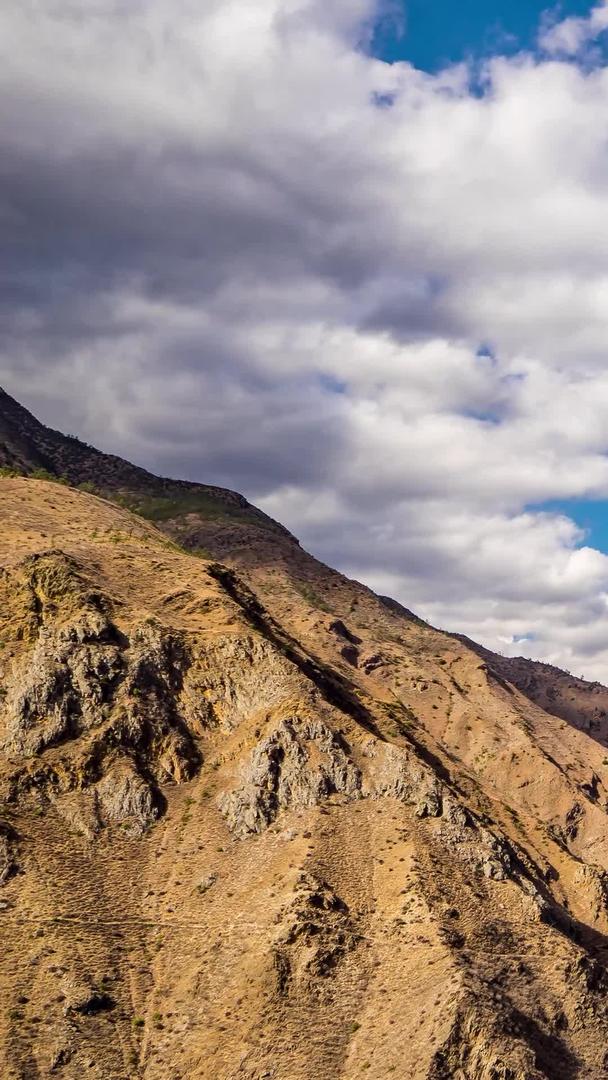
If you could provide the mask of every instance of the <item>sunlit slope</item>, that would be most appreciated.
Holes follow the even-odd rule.
[[[464,643],[442,635],[300,553],[270,560],[262,549],[237,557],[225,542],[224,561],[187,553],[152,524],[94,496],[40,480],[0,479],[0,794],[0,916],[2,923],[0,1074],[7,1077],[189,1078],[275,1075],[284,1078],[370,1077],[602,1077],[605,1072],[605,749],[596,738],[534,705]]]

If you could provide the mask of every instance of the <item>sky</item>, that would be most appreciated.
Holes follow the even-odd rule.
[[[519,51],[536,49],[539,29],[543,21],[563,21],[568,17],[583,17],[589,13],[589,2],[578,0],[550,6],[543,0],[462,0],[456,5],[450,0],[396,0],[385,6],[384,14],[377,22],[372,47],[373,54],[391,62],[407,60],[421,70],[436,72],[447,65],[469,61],[478,62],[495,54],[512,55]]]
[[[382,0],[95,0],[5,0],[0,11],[0,383],[47,423],[165,474],[233,487],[287,525],[315,555],[406,605],[437,626],[461,632],[508,655],[528,655],[608,683],[608,64],[608,4],[564,4],[548,11],[533,3],[397,4]]]

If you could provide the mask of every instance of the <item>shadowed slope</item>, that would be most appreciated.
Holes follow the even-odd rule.
[[[158,477],[116,456],[103,453],[72,436],[67,436],[43,425],[28,411],[0,388],[0,466],[28,475],[43,470],[51,477],[63,478],[74,486],[84,485],[103,494],[121,497],[125,503],[153,520],[161,520],[176,513],[196,512],[213,520],[250,522],[261,528],[289,537],[287,530],[254,507],[241,495],[223,488]]]

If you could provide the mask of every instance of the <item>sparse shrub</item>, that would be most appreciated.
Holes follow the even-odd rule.
[[[320,595],[312,589],[304,585],[294,585],[297,591],[311,607],[329,614],[333,614],[333,610]]]
[[[65,476],[52,473],[48,470],[43,468],[36,468],[29,475],[29,479],[41,480],[66,486],[70,485],[69,479]]]

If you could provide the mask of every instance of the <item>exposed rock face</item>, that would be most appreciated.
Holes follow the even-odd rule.
[[[31,756],[68,738],[74,738],[102,723],[105,709],[123,672],[121,649],[108,642],[113,628],[103,616],[86,614],[78,623],[59,628],[42,626],[34,649],[22,667],[14,671],[4,706],[5,722],[4,749],[12,756]]]
[[[144,760],[158,783],[186,780],[196,773],[200,765],[200,754],[194,741],[192,728],[201,726],[204,721],[205,709],[198,710],[196,704],[191,711],[182,706],[182,692],[185,675],[190,666],[191,660],[184,641],[180,636],[164,631],[152,623],[138,627],[130,640],[129,658],[120,712],[111,730],[111,740],[134,751],[140,760]]]
[[[261,705],[266,709],[276,708],[285,698],[285,683],[294,678],[292,665],[268,641],[250,635],[238,636],[232,634],[222,636],[197,652],[197,668],[192,672],[188,689],[193,706],[204,711],[201,721],[206,726],[211,724],[228,733],[259,714]]]
[[[608,913],[608,873],[601,867],[590,865],[580,865],[575,874],[575,882],[578,888],[589,898],[589,903],[597,919]]]
[[[229,568],[181,549],[145,521],[97,497],[36,480],[0,479],[0,995],[0,1075],[8,1080],[58,1076],[65,1080],[233,1080],[328,1080],[404,1076],[414,1080],[604,1080],[608,1066],[607,768],[601,730],[590,723],[599,704],[568,721],[581,687],[553,714],[539,705],[549,691],[547,671],[515,686],[492,660],[313,561],[286,534],[188,511],[169,525],[173,536],[231,562]]]
[[[378,741],[370,742],[368,750],[370,780],[368,789],[369,793],[379,796],[391,796],[415,807],[416,814],[420,817],[439,817],[442,813],[444,788],[432,771],[425,767],[409,752],[400,747]]]
[[[16,839],[14,831],[7,824],[0,822],[0,886],[5,885],[8,880],[17,872],[18,866],[15,855]]]
[[[293,900],[285,912],[281,913],[279,927],[275,936],[276,962],[279,981],[279,989],[282,994],[297,993],[301,985],[312,978],[330,976],[344,958],[360,941],[346,904],[325,881],[309,874],[301,874],[298,880]]]
[[[221,797],[219,806],[231,829],[238,837],[260,832],[274,820],[281,809],[315,805],[333,794],[342,794],[354,799],[360,796],[361,780],[359,771],[350,759],[340,740],[323,721],[295,716],[284,721],[256,747],[243,773],[241,786],[234,791]]]
[[[493,1017],[480,1011],[477,1001],[471,1000],[468,1007],[462,1005],[446,1043],[435,1053],[429,1073],[429,1080],[507,1080],[544,1080],[549,1074],[536,1068],[537,1056],[535,1051],[521,1036],[521,1027],[515,1015],[510,1019]]]
[[[132,769],[124,765],[115,765],[98,783],[95,788],[101,821],[112,822],[129,823],[134,834],[142,834],[146,827],[158,817],[159,809],[155,803],[154,794],[149,785]]]
[[[33,638],[33,644],[6,673],[6,686],[0,709],[3,726],[2,745],[8,757],[15,761],[34,758],[48,749],[78,742],[78,770],[67,770],[60,787],[64,790],[93,783],[101,770],[103,777],[96,791],[102,815],[118,821],[131,816],[141,824],[157,816],[151,787],[140,774],[142,768],[156,784],[190,778],[200,765],[200,755],[184,714],[186,710],[194,728],[200,729],[208,712],[205,701],[199,710],[195,701],[182,710],[181,692],[191,661],[184,639],[149,621],[124,634],[109,616],[110,600],[87,591],[79,567],[59,554],[49,553],[43,562],[46,577],[62,575],[62,590],[39,600],[40,562],[24,568],[38,602],[36,631],[27,621],[22,626],[22,638]],[[121,756],[125,760],[112,771],[112,762]],[[58,776],[48,776],[56,787]]]

